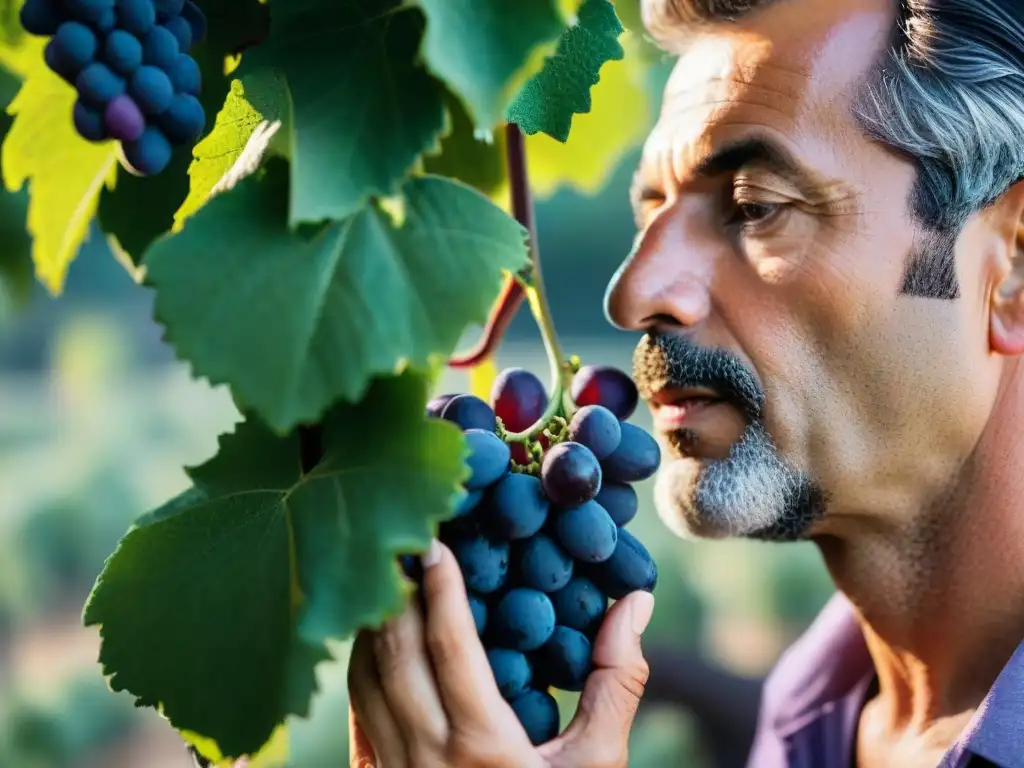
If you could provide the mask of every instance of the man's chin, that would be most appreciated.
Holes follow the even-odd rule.
[[[743,531],[737,528],[735,521],[722,516],[707,515],[696,504],[696,489],[702,472],[705,468],[705,461],[694,458],[672,458],[663,463],[655,479],[654,496],[655,508],[662,522],[679,537],[690,540],[708,539],[719,540],[743,535]]]

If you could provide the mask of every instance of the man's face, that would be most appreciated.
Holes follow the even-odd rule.
[[[612,281],[607,299],[609,316],[619,326],[647,332],[636,351],[634,375],[652,413],[665,458],[655,491],[660,515],[682,535],[790,539],[841,533],[860,521],[927,507],[940,498],[976,443],[995,401],[999,369],[989,346],[990,273],[975,256],[990,235],[981,214],[971,218],[956,242],[958,299],[924,298],[901,293],[908,259],[938,247],[910,215],[908,202],[915,175],[913,165],[863,136],[851,113],[852,99],[889,39],[893,21],[891,0],[787,0],[736,23],[691,32],[665,92],[661,116],[646,145],[633,192],[640,230],[633,252]]]

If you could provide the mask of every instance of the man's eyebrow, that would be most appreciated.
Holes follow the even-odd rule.
[[[775,174],[800,186],[810,185],[815,181],[810,173],[785,149],[774,142],[761,137],[750,137],[725,144],[714,151],[700,162],[693,171],[693,178],[706,179],[728,174],[734,174],[745,168],[758,167]]]
[[[836,181],[805,167],[786,148],[769,138],[761,136],[751,136],[726,143],[713,151],[696,165],[689,177],[694,180],[714,178],[752,168],[760,168],[789,182],[802,194],[817,200],[844,185]],[[642,162],[634,176],[630,190],[630,198],[634,207],[647,199],[661,199],[665,197],[665,192],[660,185],[651,181]]]

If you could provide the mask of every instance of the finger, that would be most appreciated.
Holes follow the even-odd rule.
[[[461,728],[472,727],[493,730],[514,714],[499,692],[484,649],[477,633],[461,571],[450,549],[435,540],[423,558],[424,574],[421,588],[425,603],[426,643],[433,665],[440,695],[453,726]]]
[[[358,720],[353,707],[350,702],[349,711],[349,734],[350,756],[350,768],[378,768],[375,753],[372,745]]]
[[[628,737],[648,676],[648,667],[641,650],[641,635],[649,622],[654,604],[654,596],[646,592],[634,592],[618,602],[609,610],[593,647],[593,668],[582,693],[576,715],[563,734],[541,749],[558,763],[577,765],[625,765],[628,752]]]
[[[362,632],[356,638],[349,661],[348,678],[350,705],[366,739],[371,745],[370,755],[375,756],[376,764],[391,768],[406,768],[408,764],[405,741],[388,706],[377,672],[376,661],[373,649],[373,638],[370,633]]]
[[[414,599],[400,615],[388,621],[374,637],[374,649],[378,671],[385,699],[398,727],[404,735],[410,755],[441,754],[448,737],[449,725],[437,686],[424,635],[424,623],[419,605]]]

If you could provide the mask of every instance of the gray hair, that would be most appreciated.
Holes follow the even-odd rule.
[[[902,292],[947,299],[959,296],[952,260],[952,243],[968,217],[993,203],[1024,175],[1024,0],[901,0],[890,44],[884,56],[854,102],[853,115],[866,134],[915,163],[918,173],[909,203],[910,211],[930,233],[928,240],[908,262]],[[674,27],[734,20],[780,0],[642,0],[645,22],[653,37],[669,37]]]

